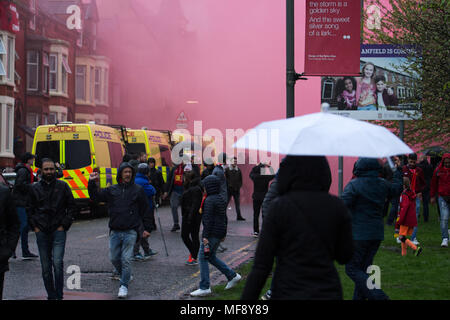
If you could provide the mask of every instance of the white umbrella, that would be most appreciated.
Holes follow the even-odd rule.
[[[315,113],[299,117],[262,123],[255,128],[251,130],[235,143],[233,148],[264,151],[286,155],[321,156],[342,156],[376,158],[382,158],[397,155],[414,153],[409,147],[390,131],[384,127],[353,119],[326,113]]]

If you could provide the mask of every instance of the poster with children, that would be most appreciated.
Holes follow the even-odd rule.
[[[328,112],[361,120],[412,120],[421,118],[421,105],[416,88],[418,76],[407,67],[412,62],[408,58],[408,53],[411,47],[402,47],[391,45],[361,45],[360,76],[322,77],[321,94],[321,101],[330,105]]]

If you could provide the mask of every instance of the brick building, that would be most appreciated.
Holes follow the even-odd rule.
[[[69,121],[79,123],[94,121],[98,123],[108,123],[110,115],[109,101],[110,89],[110,59],[97,52],[97,32],[98,14],[95,0],[0,0],[1,8],[6,8],[1,11],[0,38],[0,60],[2,64],[0,68],[0,168],[14,165],[14,159],[27,151],[31,151],[35,127],[41,125]],[[79,18],[80,23],[73,28],[71,23]],[[18,22],[10,18],[15,11]]]

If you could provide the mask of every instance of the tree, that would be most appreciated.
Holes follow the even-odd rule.
[[[380,8],[382,20],[377,29],[369,30],[365,29],[364,36],[365,41],[371,43],[402,45],[411,45],[417,49],[409,53],[407,72],[418,75],[418,81],[414,99],[422,104],[422,110],[423,116],[421,120],[405,121],[405,141],[412,145],[427,146],[437,144],[450,145],[450,133],[449,129],[450,117],[450,6],[450,0],[374,0],[371,2]],[[398,133],[399,127],[399,122],[386,122],[382,124],[391,128]]]

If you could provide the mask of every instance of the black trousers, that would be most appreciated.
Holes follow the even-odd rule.
[[[264,199],[253,199],[253,209],[254,213],[253,220],[253,226],[254,232],[260,233],[259,222],[259,218],[261,211],[262,206]]]
[[[4,278],[5,272],[0,272],[0,300],[3,300],[3,292],[4,282]]]
[[[188,249],[193,259],[197,260],[199,250],[200,246],[200,239],[199,234],[201,222],[201,215],[197,214],[190,222],[186,215],[182,217],[181,234],[182,239],[185,245]]]
[[[230,189],[228,191],[228,200],[227,207],[230,202],[232,197],[234,198],[235,206],[236,208],[237,218],[242,217],[241,215],[240,206],[240,191],[234,191]]]

